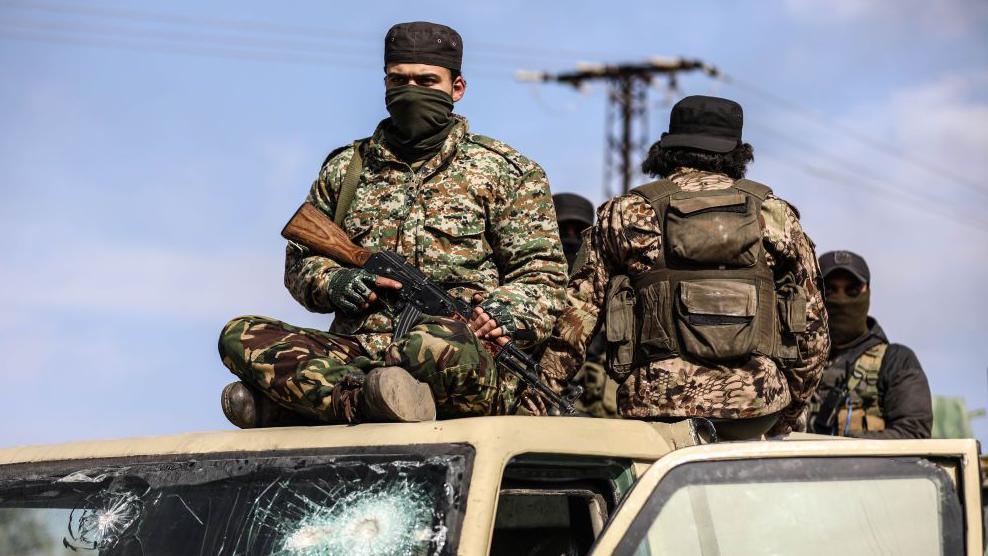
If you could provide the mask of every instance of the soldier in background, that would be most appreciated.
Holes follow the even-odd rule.
[[[329,331],[299,328],[267,317],[247,316],[231,320],[222,331],[219,348],[223,363],[241,380],[226,387],[220,399],[227,418],[243,428],[295,423],[299,416],[314,422],[405,421],[502,413],[513,406],[517,380],[500,374],[490,354],[478,343],[478,336],[494,340],[511,338],[524,348],[538,345],[548,336],[564,301],[565,265],[546,176],[542,168],[502,142],[469,131],[466,119],[451,112],[467,90],[461,71],[462,43],[458,32],[441,24],[419,22],[394,25],[384,38],[385,103],[390,116],[381,122],[372,136],[329,153],[305,200],[337,221],[354,242],[367,248],[392,250],[417,266],[425,275],[466,301],[484,294],[469,325],[448,318],[426,317],[413,322],[409,333],[394,338],[398,312],[386,303],[388,290],[401,288],[401,284],[311,253],[306,247],[288,242],[284,282],[295,299],[312,312],[336,314]]]
[[[602,204],[585,245],[585,255],[571,274],[567,290],[569,302],[557,324],[541,362],[546,381],[560,387],[576,373],[585,358],[588,342],[602,325],[606,326],[608,373],[619,383],[618,398],[620,416],[668,422],[693,417],[711,419],[721,438],[736,439],[788,433],[798,422],[817,384],[830,345],[814,247],[800,226],[797,211],[763,185],[743,178],[753,157],[752,145],[742,142],[742,109],[736,102],[715,97],[693,96],[682,99],[672,108],[669,131],[651,148],[642,171],[663,178]],[[525,396],[523,402],[530,411],[545,411],[538,396]]]
[[[583,389],[582,394],[575,404],[577,409],[595,417],[608,418],[619,417],[617,410],[617,384],[608,377],[605,368],[606,360],[604,332],[600,331],[593,338],[587,348],[586,358],[583,364],[570,383]],[[594,223],[594,207],[588,199],[574,193],[560,193],[552,196],[560,231],[560,236],[570,273],[572,271],[583,242],[583,235]]]
[[[865,438],[899,439],[904,438],[930,438],[933,420],[931,395],[926,375],[913,351],[901,344],[891,344],[876,320],[868,314],[870,303],[870,271],[863,257],[849,251],[831,251],[820,256],[820,266],[825,281],[826,303],[833,345],[819,388],[814,396],[808,423],[813,432]]]

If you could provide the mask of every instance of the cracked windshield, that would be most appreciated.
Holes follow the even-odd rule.
[[[0,488],[0,554],[49,555],[76,554],[124,555],[143,554],[251,554],[304,555],[346,554],[355,556],[453,554],[466,497],[465,484],[469,455],[462,453],[341,456],[311,456],[120,464],[44,473],[25,479],[3,479]]]

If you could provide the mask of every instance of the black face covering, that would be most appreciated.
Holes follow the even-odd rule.
[[[827,296],[826,305],[829,318],[829,325],[833,346],[837,348],[849,347],[865,336],[868,332],[868,325],[867,320],[870,302],[870,289],[855,297],[851,297],[843,294]]]
[[[452,97],[444,91],[423,87],[407,85],[388,89],[385,96],[387,109],[391,116],[385,131],[385,139],[390,149],[405,162],[415,162],[429,158],[437,153],[457,120],[451,117],[453,106]]]

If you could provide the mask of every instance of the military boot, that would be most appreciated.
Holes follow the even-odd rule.
[[[436,420],[436,408],[431,390],[428,385],[417,380],[402,367],[384,367],[372,370],[367,375],[361,391],[359,409],[362,420],[367,421],[392,422],[412,422]]]
[[[221,393],[221,403],[224,414],[231,423],[243,429],[267,427],[313,425],[321,424],[284,408],[242,382],[238,381],[228,384]]]

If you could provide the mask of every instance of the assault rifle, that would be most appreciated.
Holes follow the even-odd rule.
[[[396,338],[405,333],[412,323],[415,315],[422,314],[452,318],[465,322],[469,321],[473,313],[473,307],[465,301],[451,296],[445,289],[431,281],[417,268],[409,264],[398,254],[387,251],[371,251],[353,243],[342,229],[320,210],[308,203],[304,203],[282,230],[282,236],[306,247],[316,253],[355,267],[362,268],[376,275],[392,279],[402,284],[402,288],[395,292],[404,307],[394,334]],[[556,412],[567,415],[580,415],[569,398],[561,396],[540,380],[540,368],[537,362],[509,341],[503,344],[498,341],[482,340],[484,346],[494,357],[497,364],[520,379],[524,385],[534,389],[550,402]]]

